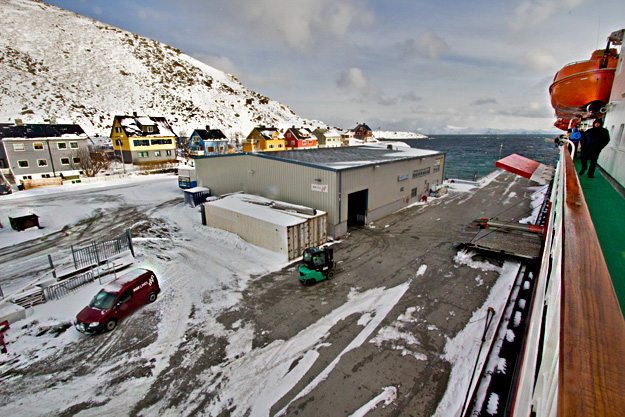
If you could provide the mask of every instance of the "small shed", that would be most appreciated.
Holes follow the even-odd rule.
[[[184,198],[185,204],[189,205],[192,207],[198,206],[206,201],[206,198],[210,196],[210,189],[203,187],[192,187],[194,188],[184,189]]]
[[[206,225],[235,233],[248,242],[271,251],[284,254],[290,260],[297,258],[302,255],[303,250],[309,247],[324,245],[327,241],[327,213],[312,208],[275,201],[258,196],[248,194],[236,193],[204,204]]]

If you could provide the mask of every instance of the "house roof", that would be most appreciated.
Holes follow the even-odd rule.
[[[296,138],[300,140],[307,139],[311,138],[312,134],[309,130],[304,128],[300,129],[296,128],[292,127],[294,128],[289,128],[289,129]]]
[[[220,129],[212,129],[208,130],[204,129],[195,129],[194,133],[198,133],[196,134],[203,140],[227,140],[227,138],[224,134]]]
[[[176,135],[167,121],[164,117],[156,116],[130,116],[126,115],[122,116],[117,115],[114,119],[118,121],[127,137],[176,137]],[[154,128],[152,132],[143,132],[143,126],[151,126]]]
[[[384,143],[380,145],[368,146],[356,146],[312,149],[304,151],[299,150],[275,152],[271,153],[250,153],[250,155],[320,168],[339,171],[340,170],[348,169],[412,159],[418,159],[429,156],[444,155],[444,152],[406,147],[394,147],[394,149],[388,149]]]
[[[372,130],[368,125],[364,124],[360,124],[353,130],[357,130],[360,126],[361,127],[365,130],[368,131],[372,131]]]
[[[49,138],[72,139],[86,139],[88,136],[79,125],[73,124],[24,124],[18,125],[5,123],[0,125],[0,139],[34,139]]]

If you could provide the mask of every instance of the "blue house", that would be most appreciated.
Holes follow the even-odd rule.
[[[201,156],[227,154],[228,152],[228,140],[220,129],[210,129],[208,125],[205,129],[195,129],[189,139],[190,156]]]

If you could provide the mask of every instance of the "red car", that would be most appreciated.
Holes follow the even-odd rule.
[[[75,326],[78,331],[85,333],[95,333],[113,330],[119,321],[133,312],[141,306],[155,301],[160,290],[159,284],[155,274],[149,269],[136,268],[128,272],[106,285],[76,317]]]

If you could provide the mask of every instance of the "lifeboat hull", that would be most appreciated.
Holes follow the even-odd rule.
[[[599,112],[601,108],[608,103],[618,60],[618,54],[613,48],[608,50],[598,50],[593,53],[590,60],[573,63],[566,66],[556,73],[554,80],[549,89],[552,106],[556,112],[556,116],[563,119],[571,119],[578,116],[583,117]]]

